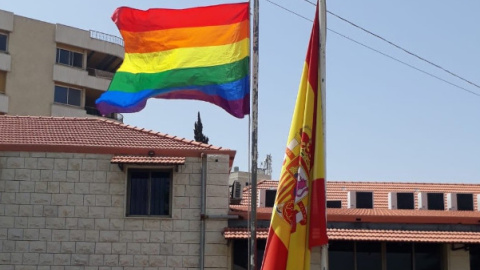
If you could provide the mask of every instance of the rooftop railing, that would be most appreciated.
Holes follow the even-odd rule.
[[[124,46],[124,42],[122,38],[112,35],[100,32],[94,30],[90,30],[90,37],[93,38],[104,41],[112,43],[117,44],[123,47]]]

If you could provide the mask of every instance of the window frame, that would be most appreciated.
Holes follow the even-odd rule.
[[[445,194],[440,192],[429,192],[431,193],[427,193],[427,209],[430,210],[436,210],[441,211],[445,210]],[[441,203],[434,200],[440,199],[436,197],[440,197],[441,195]],[[439,206],[440,207],[435,207],[438,202]]]
[[[55,63],[58,64],[67,66],[75,68],[82,69],[84,68],[84,53],[59,47],[57,47],[56,50],[56,56]],[[61,61],[61,57],[60,55],[61,51],[64,51],[68,53],[67,58],[67,62],[69,63],[63,63],[65,62]],[[75,64],[76,56],[81,56],[81,61],[80,66],[76,65]]]
[[[398,207],[395,209],[408,210],[414,210],[415,208],[415,196],[413,192],[398,192],[396,193],[397,199],[396,206]],[[410,205],[411,202],[411,206],[412,207],[403,207],[407,204],[409,204]],[[408,201],[406,201],[406,197],[408,196],[409,197],[411,196],[411,201],[408,197]]]
[[[457,193],[455,197],[456,197],[457,203],[457,211],[474,211],[475,207],[474,206],[474,201],[473,194],[471,193]],[[465,204],[465,202],[460,203],[459,196],[459,194],[461,198],[462,197],[466,196],[471,197],[471,204],[469,200],[468,203],[468,209],[460,209],[461,208],[460,206]]]
[[[8,43],[9,39],[9,34],[4,32],[1,32],[0,30],[0,34],[1,36],[5,36],[5,50],[0,49],[0,53],[8,53],[9,49]]]
[[[373,209],[374,207],[374,192],[370,191],[356,191],[355,206],[355,208],[360,209]],[[368,196],[366,195],[370,195],[370,202],[367,202],[363,200],[363,196]],[[371,203],[371,207],[365,207],[364,206],[364,205],[368,204],[368,206],[370,206]]]
[[[124,214],[126,218],[161,218],[173,218],[173,180],[174,178],[173,167],[167,167],[157,168],[159,167],[151,168],[146,168],[130,167],[126,168],[125,195],[125,205]],[[136,215],[130,214],[131,189],[131,188],[131,172],[149,172],[149,179],[151,179],[151,173],[153,172],[168,173],[170,183],[168,193],[169,191],[169,201],[168,214],[164,215],[140,214],[141,215],[135,214]],[[150,209],[151,200],[151,181],[150,184],[148,192],[148,209]]]
[[[83,89],[61,85],[59,85],[55,84],[54,89],[54,103],[57,104],[71,106],[79,108],[81,108],[83,104]],[[66,89],[67,97],[67,102],[65,103],[61,102],[56,100],[56,95],[57,87]],[[79,103],[78,105],[74,104],[70,104],[69,102],[70,90],[79,91],[80,95],[79,100],[80,98]]]
[[[342,201],[340,200],[327,200],[326,203],[326,208],[341,209],[342,207]]]

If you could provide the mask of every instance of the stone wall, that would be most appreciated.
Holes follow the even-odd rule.
[[[59,270],[90,269],[94,270],[135,269],[198,269],[200,249],[200,200],[201,158],[187,158],[186,164],[179,167],[178,172],[173,172],[172,218],[141,218],[125,217],[125,202],[126,174],[115,164],[110,163],[111,155],[52,153],[0,152],[0,270],[20,269]],[[229,171],[228,156],[209,156],[207,168],[207,214],[228,214],[228,175]],[[206,230],[205,269],[227,269],[227,242],[221,233],[227,225],[227,220],[206,220]]]

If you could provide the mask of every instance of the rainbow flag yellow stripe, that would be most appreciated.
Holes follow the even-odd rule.
[[[249,51],[250,46],[249,29],[249,7],[248,3],[229,4],[183,9],[150,9],[145,11],[125,7],[117,8],[112,17],[124,39],[125,47],[125,57],[123,63],[116,73],[108,90],[96,101],[97,107],[103,115],[115,112],[135,112],[143,109],[149,97],[172,99],[195,99],[209,102],[221,107],[234,116],[240,118],[249,113]]]

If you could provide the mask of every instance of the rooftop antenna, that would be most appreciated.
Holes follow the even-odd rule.
[[[262,163],[261,161],[262,171],[263,171],[265,175],[267,175],[271,176],[272,174],[272,158],[271,154],[267,154],[265,159]]]

